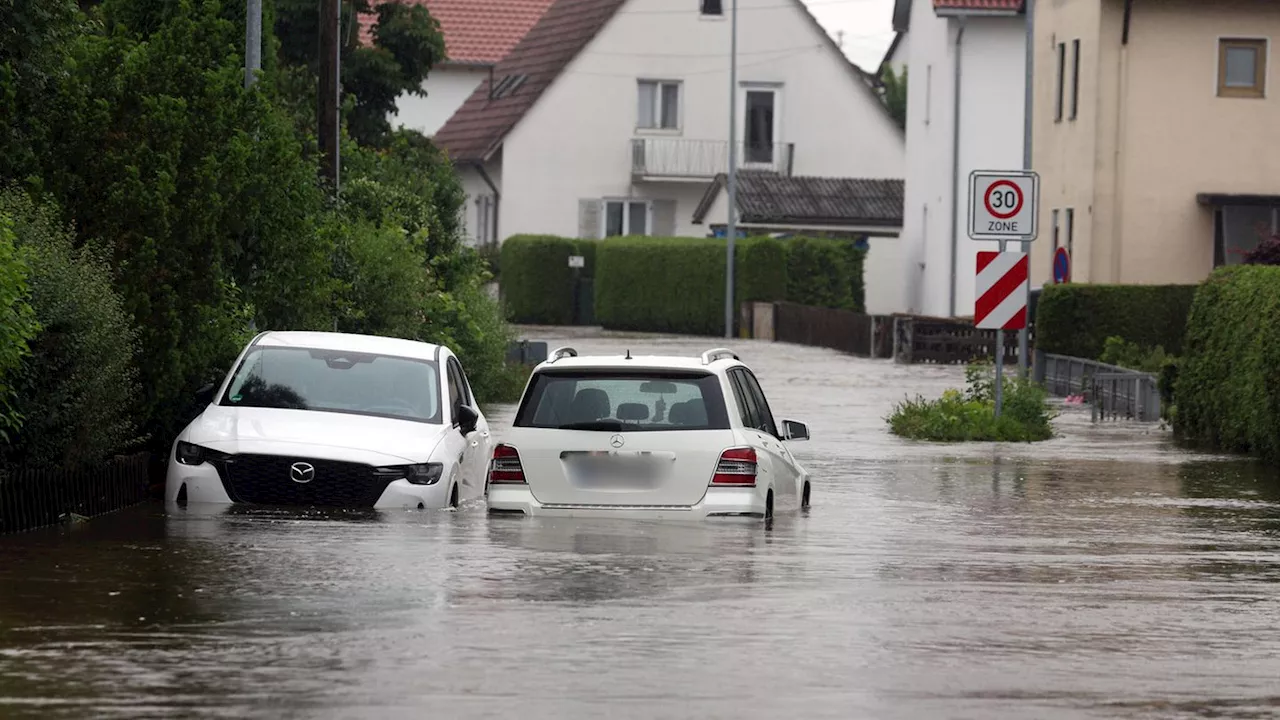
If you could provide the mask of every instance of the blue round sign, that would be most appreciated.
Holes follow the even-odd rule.
[[[1059,247],[1055,252],[1053,262],[1053,275],[1055,283],[1065,283],[1069,281],[1070,277],[1070,258],[1065,248]]]

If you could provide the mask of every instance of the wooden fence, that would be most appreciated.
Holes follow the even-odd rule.
[[[58,524],[76,516],[89,517],[110,513],[146,500],[149,494],[150,453],[117,457],[98,466],[77,469],[39,470],[20,471],[0,475],[0,535]]]

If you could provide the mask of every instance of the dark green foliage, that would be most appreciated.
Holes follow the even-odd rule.
[[[888,419],[892,433],[911,439],[945,442],[980,441],[1029,442],[1046,440],[1052,437],[1051,414],[1046,401],[1047,395],[1042,387],[1032,381],[1005,376],[1003,385],[1002,412],[998,418],[995,414],[994,393],[995,386],[993,367],[988,361],[971,364],[966,370],[966,387],[965,391],[949,390],[938,400],[908,399],[898,404]]]
[[[596,270],[596,241],[552,236],[526,235],[510,237],[503,242],[500,251],[500,263],[504,271],[501,288],[508,319],[518,323],[563,325],[572,324],[574,298],[573,269],[568,267],[569,256],[583,255],[585,266],[577,271],[582,278],[592,278]]]
[[[1107,337],[1118,336],[1143,348],[1161,347],[1168,353],[1179,354],[1182,348],[1187,319],[1196,289],[1193,285],[1150,286],[1061,284],[1046,287],[1038,303],[1035,332],[1037,349],[1049,353],[1092,359],[1103,355]]]
[[[907,116],[908,90],[908,70],[904,67],[900,75],[895,73],[892,67],[886,66],[880,77],[880,95],[890,114],[899,127],[905,128]]]
[[[1252,453],[1271,462],[1280,461],[1280,266],[1250,265],[1218,269],[1198,290],[1190,316],[1182,358],[1177,369],[1175,396],[1177,410],[1174,427],[1182,437],[1223,450]]]
[[[786,299],[790,302],[819,307],[846,309],[862,312],[864,307],[863,272],[864,252],[855,248],[851,241],[835,239],[797,237],[786,241],[788,286]]]
[[[1146,348],[1117,336],[1111,336],[1106,339],[1103,353],[1099,356],[1099,361],[1108,364],[1154,374],[1160,373],[1168,358],[1162,346],[1157,345],[1153,348]]]
[[[66,467],[101,461],[136,441],[137,373],[133,366],[137,332],[113,288],[107,255],[90,245],[75,248],[73,232],[59,220],[57,207],[35,204],[22,192],[13,188],[0,190],[0,212],[13,218],[19,249],[30,265],[30,300],[41,329],[30,343],[31,355],[15,378],[16,406],[25,423],[0,456],[0,465],[34,468]]]
[[[0,440],[9,442],[15,431],[21,427],[22,414],[15,406],[14,378],[19,372],[21,364],[30,352],[29,344],[39,331],[39,326],[29,300],[30,267],[15,246],[15,239],[8,217],[0,210]]]
[[[610,329],[717,335],[724,332],[725,240],[718,239],[629,237],[608,239],[601,242],[597,250],[595,280],[595,311],[598,322]],[[787,286],[785,252],[780,241],[763,238],[748,238],[738,242],[735,260],[735,297],[739,302],[784,300]],[[504,260],[509,272],[512,266]]]

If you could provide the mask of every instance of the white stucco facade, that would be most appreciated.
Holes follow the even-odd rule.
[[[903,249],[906,255],[904,281],[910,311],[937,316],[972,316],[977,251],[998,249],[997,243],[968,240],[968,176],[974,169],[1021,169],[1023,164],[1026,46],[1024,17],[939,17],[928,0],[916,0],[911,7],[907,66],[909,73]],[[959,72],[959,103],[957,97],[957,67]]]
[[[503,140],[500,160],[489,174],[500,186],[498,238],[530,233],[570,236],[605,235],[603,212],[583,211],[592,202],[648,202],[646,233],[699,237],[709,235],[708,224],[694,224],[693,215],[715,173],[726,171],[729,134],[729,24],[726,18],[703,17],[696,12],[641,12],[635,6],[652,6],[652,0],[629,0],[569,64]],[[800,7],[769,0],[739,0],[737,118],[741,144],[747,93],[769,92],[773,110],[775,160],[792,175],[902,179],[905,169],[905,139],[874,93],[812,18]],[[670,82],[678,86],[677,128],[637,129],[640,81]],[[705,168],[707,173],[639,175],[633,172],[633,140],[652,140],[675,150],[678,162]],[[881,238],[888,247],[868,266],[898,265],[897,238]],[[490,193],[473,169],[461,168],[468,193]],[[468,198],[468,237],[476,238],[475,194]],[[895,285],[903,272],[899,266],[882,276],[886,286]],[[877,300],[875,305],[889,312],[891,303]],[[902,291],[891,287],[885,297]]]
[[[429,137],[437,131],[488,76],[488,67],[451,64],[432,69],[423,85],[426,95],[402,94],[397,101],[397,114],[393,121],[394,126],[415,130]]]

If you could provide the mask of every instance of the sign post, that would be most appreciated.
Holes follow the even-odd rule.
[[[973,240],[999,241],[999,253],[979,252],[976,290],[975,327],[997,329],[995,356],[995,412],[998,418],[1002,414],[1005,343],[1003,334],[1006,329],[1020,330],[1020,348],[1026,348],[1026,310],[1029,300],[1028,252],[1006,253],[1006,244],[1011,241],[1021,242],[1026,249],[1038,234],[1039,177],[1037,173],[1025,170],[1003,171],[976,170],[970,174],[970,205],[968,235]],[[1025,367],[1027,353],[1024,349],[1018,362]]]

